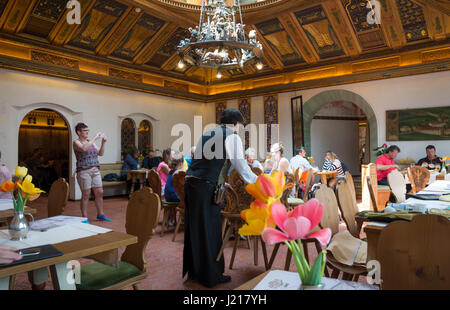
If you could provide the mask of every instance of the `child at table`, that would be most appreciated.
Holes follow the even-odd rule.
[[[169,202],[177,202],[181,201],[175,190],[173,186],[173,177],[174,173],[180,170],[182,170],[184,162],[184,158],[175,158],[177,159],[173,159],[170,163],[170,169],[171,169],[168,175],[166,183],[164,190],[164,196],[166,201]]]

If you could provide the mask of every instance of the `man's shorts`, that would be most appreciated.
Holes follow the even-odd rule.
[[[77,180],[81,190],[87,190],[93,188],[103,187],[101,175],[98,167],[93,167],[86,170],[84,170],[77,172]]]

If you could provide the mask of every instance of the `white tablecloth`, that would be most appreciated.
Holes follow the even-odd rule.
[[[108,232],[112,230],[89,224],[81,223],[72,224],[52,229],[45,232],[30,230],[25,240],[19,241],[11,241],[8,230],[0,230],[0,245],[5,245],[14,247],[20,249],[37,246],[48,244],[54,244],[63,242],[87,237]]]
[[[425,206],[429,210],[433,208],[440,209],[445,209],[450,208],[450,202],[446,202],[437,200],[422,200],[414,198],[408,198],[405,202],[406,204],[414,206],[414,205],[419,206]],[[417,194],[437,194],[450,193],[450,181],[438,180],[440,181],[436,181],[428,186],[423,190]]]
[[[9,209],[13,209],[13,201],[8,199],[0,199],[0,211],[9,210]]]

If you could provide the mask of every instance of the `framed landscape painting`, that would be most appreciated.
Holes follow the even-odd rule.
[[[437,107],[433,108],[397,110],[386,111],[386,141],[413,141],[436,140],[450,140],[450,107]]]

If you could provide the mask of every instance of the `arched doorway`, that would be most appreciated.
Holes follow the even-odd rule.
[[[20,123],[18,145],[18,159],[19,165],[26,166],[33,177],[33,182],[42,189],[48,192],[52,183],[58,178],[62,177],[69,181],[70,167],[70,132],[68,123],[64,117],[59,113],[51,109],[39,108],[27,113]]]
[[[352,175],[359,175],[361,170],[361,165],[370,163],[368,125],[367,118],[364,112],[356,105],[347,101],[334,101],[323,106],[315,115],[311,124],[311,154],[315,159],[317,165],[322,168],[324,161],[324,155],[330,150],[337,154],[339,159],[344,162]]]
[[[332,90],[328,91],[325,91],[314,96],[307,101],[303,106],[304,134],[305,147],[309,153],[311,150],[312,141],[311,136],[311,128],[314,117],[324,106],[333,102],[343,101],[352,103],[361,109],[366,116],[369,134],[369,146],[366,151],[370,152],[370,161],[374,162],[376,158],[376,152],[373,150],[377,147],[378,139],[378,131],[377,122],[374,111],[366,100],[358,94],[345,90]],[[330,135],[334,135],[338,138],[338,133],[330,129]]]

